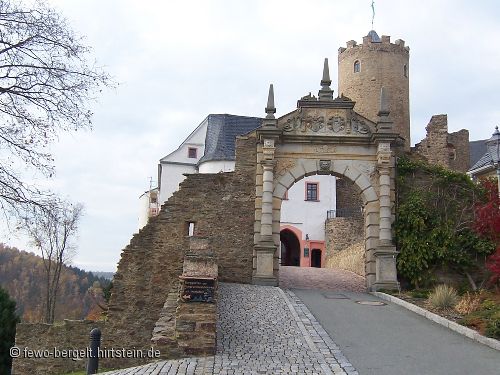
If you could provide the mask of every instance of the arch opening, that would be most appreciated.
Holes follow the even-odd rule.
[[[285,229],[280,232],[281,258],[281,265],[286,266],[300,266],[300,244],[299,240],[295,234],[291,230]]]
[[[342,269],[354,272],[365,278],[368,289],[375,281],[376,276],[374,250],[377,243],[379,214],[378,196],[368,176],[360,172],[353,164],[334,163],[328,172],[312,165],[308,169],[303,165],[302,173],[296,173],[298,167],[293,168],[274,181],[274,200],[273,222],[280,225],[273,230],[276,236],[285,228],[289,229],[301,238],[300,266]],[[321,214],[322,221],[321,225],[324,235],[323,241],[316,241],[307,230],[296,223],[282,222],[282,217],[283,204],[289,204],[292,187],[298,185],[306,189],[308,181],[320,181],[318,202],[323,202],[322,192],[328,191],[321,182],[320,178],[326,178],[334,181],[335,187],[333,191],[333,211],[324,208]],[[356,258],[355,271],[345,266],[346,262],[352,264],[352,255]],[[303,203],[308,204],[315,204],[306,200],[302,195]],[[341,260],[336,259],[332,254],[340,256]],[[288,193],[288,201],[282,199]],[[274,237],[277,245],[279,244],[278,237]],[[279,265],[287,264],[282,260]],[[337,181],[340,186],[337,191]],[[331,241],[332,235],[336,241]]]

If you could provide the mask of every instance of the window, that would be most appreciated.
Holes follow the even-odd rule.
[[[189,147],[188,150],[188,158],[197,158],[197,148],[195,148]]]
[[[187,235],[190,237],[194,236],[195,228],[195,222],[187,222]]]
[[[403,72],[404,70],[404,77],[408,77],[408,69],[406,63],[404,66]]]
[[[356,73],[360,72],[360,64],[359,60],[356,60],[354,63],[354,73]]]
[[[306,200],[309,201],[318,201],[318,183],[314,183],[308,182],[306,184]]]

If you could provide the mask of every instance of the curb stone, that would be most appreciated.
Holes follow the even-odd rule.
[[[376,296],[383,300],[388,301],[403,307],[432,321],[469,338],[494,349],[500,351],[500,341],[495,339],[486,337],[480,334],[476,331],[449,320],[415,305],[388,294],[380,292],[370,292],[371,294]]]

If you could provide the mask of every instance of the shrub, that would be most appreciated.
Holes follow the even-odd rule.
[[[425,289],[420,289],[418,290],[411,290],[409,294],[414,298],[425,298],[425,299],[429,297],[430,291]]]
[[[433,307],[439,309],[443,309],[452,308],[457,302],[458,296],[456,290],[452,287],[443,284],[436,287],[430,294],[428,298],[428,303]]]
[[[466,315],[478,310],[481,305],[481,297],[479,294],[466,292],[459,301],[455,306],[455,310],[461,314]]]
[[[488,321],[485,331],[485,335],[496,339],[500,339],[500,317],[496,318],[496,317]]]

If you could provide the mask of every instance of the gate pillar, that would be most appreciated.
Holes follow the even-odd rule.
[[[380,97],[380,108],[378,113],[377,132],[375,135],[375,141],[377,145],[377,168],[379,176],[379,238],[378,245],[374,252],[375,260],[375,269],[376,275],[375,282],[368,287],[372,290],[387,289],[399,289],[399,284],[397,278],[397,271],[396,264],[397,250],[393,243],[392,232],[392,212],[394,205],[394,194],[391,194],[391,174],[395,169],[395,161],[391,148],[391,144],[395,139],[397,135],[393,133],[393,123],[389,116],[389,111],[387,107],[387,100],[384,87],[382,87]]]
[[[252,284],[278,286],[277,270],[275,270],[275,259],[277,255],[277,246],[274,242],[273,237],[273,208],[274,172],[275,160],[274,156],[277,142],[281,133],[277,126],[277,121],[274,115],[276,111],[274,104],[274,98],[273,85],[271,84],[269,89],[268,102],[265,110],[267,115],[263,122],[263,126],[257,130],[258,137],[259,141],[262,145],[263,158],[260,163],[262,172],[261,213],[260,224],[260,228],[254,248],[254,262]],[[259,196],[258,190],[255,195]]]

